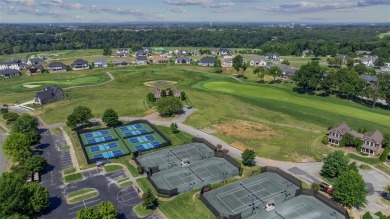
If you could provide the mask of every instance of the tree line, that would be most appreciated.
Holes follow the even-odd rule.
[[[0,54],[10,54],[14,53],[61,50],[118,48],[130,48],[135,44],[146,46],[165,46],[235,48],[243,48],[260,49],[262,54],[270,52],[278,53],[282,55],[299,55],[305,50],[310,50],[317,56],[344,54],[349,54],[359,50],[368,50],[377,55],[386,59],[390,58],[390,49],[389,36],[379,40],[378,33],[387,32],[387,25],[367,26],[322,26],[286,28],[266,27],[254,25],[233,25],[209,27],[196,25],[189,25],[185,27],[177,26],[164,27],[160,26],[147,26],[142,29],[138,26],[80,26],[76,29],[60,26],[14,25],[16,26],[1,25],[0,30]]]

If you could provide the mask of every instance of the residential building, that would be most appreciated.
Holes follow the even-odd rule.
[[[275,53],[268,53],[266,57],[266,60],[280,61],[281,60],[281,56],[279,54]]]
[[[39,64],[42,65],[44,64],[44,59],[40,58],[31,58],[33,59],[29,59],[27,63],[27,64],[32,65],[32,64],[39,65]]]
[[[169,59],[165,56],[153,56],[151,59],[152,64],[167,64],[169,63]]]
[[[9,69],[14,69],[19,70],[19,66],[18,62],[14,61],[9,61],[7,62],[0,62],[0,70]]]
[[[342,64],[347,64],[349,60],[353,59],[350,57],[351,56],[341,54],[340,57],[342,61]]]
[[[372,53],[369,51],[356,51],[356,54],[359,55],[369,55]]]
[[[224,49],[220,49],[218,52],[219,55],[224,56],[229,56],[233,55],[233,53],[230,49],[222,48]]]
[[[198,65],[203,66],[214,66],[215,64],[216,59],[214,57],[210,57],[206,56],[207,57],[203,57],[198,63]]]
[[[291,67],[288,65],[282,64],[276,63],[278,64],[273,63],[271,64],[266,66],[267,69],[268,67],[268,69],[274,66],[279,67],[282,71],[282,77],[280,78],[287,79],[292,79],[295,74],[295,72],[299,69]]]
[[[39,74],[44,72],[45,70],[44,66],[41,64],[32,64],[32,65],[27,67],[26,72],[29,75],[34,75]]]
[[[61,72],[66,71],[66,65],[64,63],[60,62],[53,62],[49,64],[48,67],[49,72]]]
[[[115,66],[127,66],[129,63],[130,62],[123,58],[115,58],[112,60],[112,64]]]
[[[85,60],[81,59],[78,59],[74,61],[71,65],[71,66],[73,70],[77,70],[88,69],[89,67],[89,62]]]
[[[145,51],[141,49],[141,50],[136,51],[135,56],[139,57],[140,56],[147,56],[147,52],[146,54]]]
[[[64,91],[59,87],[57,86],[48,86],[43,90],[39,92],[37,92],[34,98],[34,103],[42,105],[51,102],[61,99],[64,99],[65,97]]]
[[[231,57],[224,57],[221,64],[222,67],[233,67],[233,58]]]
[[[165,91],[165,95],[165,96],[169,96],[170,94],[170,92],[172,92],[174,97],[181,98],[181,91],[176,87],[172,87],[174,88],[166,89]],[[152,92],[152,95],[153,93],[155,99],[158,101],[162,96],[162,92],[164,92],[164,91],[160,90],[159,88],[155,88]]]
[[[4,70],[0,70],[0,78],[10,78],[16,76],[20,76],[21,74],[21,72],[19,70],[15,69],[2,69]]]
[[[260,57],[252,57],[252,58],[249,64],[250,64],[250,66],[258,67],[259,66],[265,66],[268,64]]]
[[[123,48],[118,48],[115,55],[117,57],[125,57],[129,56],[130,52],[129,54],[129,49]]]
[[[372,131],[367,132],[363,134],[351,129],[347,124],[343,123],[342,123],[338,125],[329,130],[328,135],[328,142],[332,145],[339,146],[343,136],[346,134],[350,134],[356,138],[357,138],[363,141],[363,145],[361,147],[361,152],[376,156],[380,154],[383,150],[382,146],[383,138],[383,134],[379,131],[378,130]]]
[[[376,56],[368,56],[370,57],[366,57],[361,60],[362,64],[366,65],[368,67],[372,67],[376,65],[374,64],[378,57]]]
[[[359,79],[360,78],[366,81],[371,84],[377,84],[378,82],[377,76],[375,75],[359,75]]]
[[[151,54],[152,53],[152,49],[149,47],[142,47],[142,50],[147,54]],[[165,51],[165,49],[163,48],[157,48],[158,51],[161,52]]]
[[[108,66],[108,64],[106,60],[100,59],[96,59],[98,60],[94,60],[94,67],[97,68],[107,68]]]
[[[140,56],[136,57],[136,64],[139,65],[146,65],[148,64],[148,60],[146,56]]]
[[[211,49],[210,51],[212,55],[218,55],[219,51],[218,49]]]
[[[181,57],[177,57],[175,60],[175,64],[190,64],[191,62],[191,61],[188,57],[184,56],[179,56]]]

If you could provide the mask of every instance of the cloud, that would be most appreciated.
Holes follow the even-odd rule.
[[[9,3],[18,4],[16,5],[32,6],[36,4],[35,1],[36,0],[2,0],[2,2]]]
[[[233,6],[234,4],[233,2],[217,3],[212,0],[166,0],[165,2],[170,5],[183,6],[200,6],[206,8],[223,8]]]
[[[53,0],[49,2],[41,2],[40,4],[41,6],[50,7],[56,7],[66,9],[73,9],[78,10],[84,7],[83,6],[83,5],[79,3],[64,3],[63,0]]]
[[[357,4],[358,7],[375,6],[378,5],[390,5],[390,1],[388,0],[362,0],[364,1],[359,1]]]
[[[216,8],[225,8],[230,7],[234,5],[234,3],[231,2],[227,3],[213,3],[205,7]]]
[[[183,8],[179,8],[178,7],[174,8],[171,8],[167,10],[174,13],[183,13],[187,12],[187,10]]]

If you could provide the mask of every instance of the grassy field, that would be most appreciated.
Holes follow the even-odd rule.
[[[70,183],[82,180],[83,179],[83,175],[80,173],[75,173],[73,174],[65,175],[64,178],[65,183]]]
[[[115,164],[111,165],[106,165],[104,166],[104,170],[107,172],[114,172],[112,171],[122,170],[123,168],[123,167],[119,165],[114,165]]]
[[[381,33],[377,36],[381,39],[382,39],[386,36],[390,36],[390,31],[385,33]]]
[[[76,171],[76,169],[74,168],[71,168],[63,170],[64,175],[71,174],[71,173],[75,173]]]
[[[144,178],[140,178],[136,179],[136,181],[139,185],[142,191],[144,191],[144,192],[148,190],[149,189],[151,189],[152,192],[156,197],[157,193],[157,192],[151,184],[146,177],[142,177]]]

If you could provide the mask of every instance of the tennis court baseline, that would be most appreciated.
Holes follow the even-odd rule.
[[[123,155],[123,151],[121,150],[112,150],[114,151],[110,151],[99,154],[96,154],[92,155],[94,159],[103,158],[107,159],[108,158],[113,158],[118,156]]]

